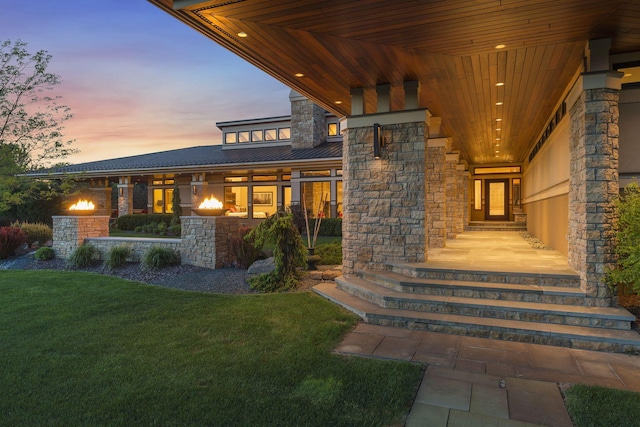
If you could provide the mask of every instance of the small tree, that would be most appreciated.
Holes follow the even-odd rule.
[[[297,287],[299,279],[296,268],[306,264],[306,250],[299,232],[293,222],[292,215],[279,211],[262,222],[246,235],[245,239],[254,239],[255,248],[261,248],[266,244],[274,247],[273,251],[275,264],[275,270],[271,273],[262,274],[250,279],[251,288],[264,292],[274,292],[292,290]]]
[[[607,271],[607,280],[613,286],[621,284],[630,286],[635,293],[640,293],[640,187],[635,181],[625,188],[621,197],[616,200],[615,205],[618,211],[618,220],[615,226],[615,252],[618,257],[617,267]]]
[[[51,162],[57,161],[76,151],[68,147],[73,141],[64,141],[62,133],[62,123],[72,117],[69,108],[59,104],[60,96],[50,96],[44,95],[61,82],[59,76],[46,71],[52,56],[43,50],[30,54],[26,48],[27,44],[20,41],[5,41],[0,43],[0,213],[7,211],[10,207],[22,204],[29,196],[32,181],[18,175],[19,174],[49,166]]]
[[[180,205],[181,203],[180,191],[177,183],[174,187],[172,198],[172,208],[173,212],[171,221],[171,225],[180,225],[180,218],[182,214],[182,209]]]

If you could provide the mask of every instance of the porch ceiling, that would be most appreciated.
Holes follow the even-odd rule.
[[[589,39],[612,37],[612,54],[640,51],[640,0],[396,0],[215,0],[148,0],[289,86],[338,115],[350,115],[350,88],[365,87],[365,112],[375,112],[375,84],[391,83],[392,109],[402,109],[402,85],[404,81],[419,80],[421,89],[419,104],[441,118],[445,134],[452,137],[454,146],[468,162],[477,163],[523,161],[559,102],[565,89],[582,65],[585,45]],[[497,131],[497,118],[503,119]],[[498,44],[507,46],[496,50]]]

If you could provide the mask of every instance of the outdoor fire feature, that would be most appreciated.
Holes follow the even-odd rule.
[[[87,200],[79,200],[79,201],[70,206],[68,210],[70,216],[71,215],[78,216],[82,216],[91,215],[95,213],[95,205],[91,201]]]
[[[221,202],[212,196],[204,200],[198,207],[193,209],[196,214],[200,216],[220,216],[224,215],[225,211]]]

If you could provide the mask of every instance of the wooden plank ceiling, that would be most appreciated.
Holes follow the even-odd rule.
[[[365,87],[367,113],[375,111],[375,84],[390,83],[392,88],[392,109],[403,109],[401,86],[404,81],[419,80],[421,89],[420,104],[442,119],[443,129],[466,160],[472,163],[523,162],[561,100],[564,90],[582,66],[585,46],[589,39],[608,37],[613,38],[612,53],[640,52],[640,1],[606,0],[377,0],[148,0],[296,90],[338,115],[350,115],[350,88]]]

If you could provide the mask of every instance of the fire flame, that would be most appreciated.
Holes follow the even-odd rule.
[[[68,210],[93,210],[95,209],[95,205],[90,201],[86,200],[81,200],[76,203],[70,206]]]
[[[211,197],[206,199],[200,204],[198,208],[201,209],[221,209],[223,208],[223,204],[214,197],[213,196]]]

